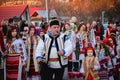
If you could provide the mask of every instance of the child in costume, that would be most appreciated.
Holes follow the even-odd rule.
[[[95,52],[93,48],[91,47],[89,47],[86,49],[85,58],[84,57],[82,61],[82,65],[80,71],[80,72],[84,74],[85,78],[84,76],[84,80],[99,80],[98,71],[96,71],[100,69],[100,65],[98,60],[96,56],[95,57]]]

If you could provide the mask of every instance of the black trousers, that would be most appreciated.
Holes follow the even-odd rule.
[[[0,80],[4,80],[4,69],[0,69]]]
[[[41,68],[40,72],[41,78],[41,80],[63,80],[64,71],[64,67],[62,68],[56,68],[58,69],[48,67],[46,64],[42,63],[40,68]]]
[[[72,72],[73,71],[78,72],[79,70],[79,62],[76,62],[68,61],[68,72]]]

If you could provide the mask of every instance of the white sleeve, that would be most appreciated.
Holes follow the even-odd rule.
[[[42,57],[42,53],[44,48],[44,43],[42,39],[40,39],[36,48],[35,53],[35,59],[41,58]]]
[[[71,40],[74,50],[76,47],[76,36],[74,32],[73,32],[71,36]]]
[[[64,56],[68,56],[72,53],[73,49],[72,44],[69,38],[68,37],[65,41],[64,47],[65,45],[64,49],[65,53]]]

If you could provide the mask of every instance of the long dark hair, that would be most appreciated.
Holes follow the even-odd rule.
[[[100,51],[101,50],[103,46],[100,42],[100,46],[99,44],[100,47]],[[95,45],[95,48],[97,48],[97,42]]]
[[[11,42],[13,37],[12,36],[12,31],[15,29],[17,33],[16,38],[17,40],[19,38],[19,34],[17,30],[17,27],[13,26],[8,30],[6,37],[6,42]]]

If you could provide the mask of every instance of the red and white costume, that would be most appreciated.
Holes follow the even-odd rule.
[[[106,31],[105,37],[108,38],[110,37],[110,31],[113,30],[113,27],[108,27]]]
[[[100,68],[99,62],[97,58],[98,57],[93,57],[95,56],[89,58],[87,57],[83,58],[82,63],[82,65],[80,71],[82,73],[85,75],[85,79],[83,80],[99,80],[99,78],[97,70],[101,69]],[[90,66],[93,66],[93,69],[90,68]]]
[[[5,73],[7,73],[3,76],[5,76],[4,80],[25,80],[26,79],[25,76],[24,67],[22,65],[23,62],[27,60],[27,53],[26,52],[24,43],[22,39],[17,39],[12,42],[10,43],[6,43],[9,45],[11,46],[8,48],[7,47],[8,53],[7,55],[9,56],[6,58],[5,70]]]

